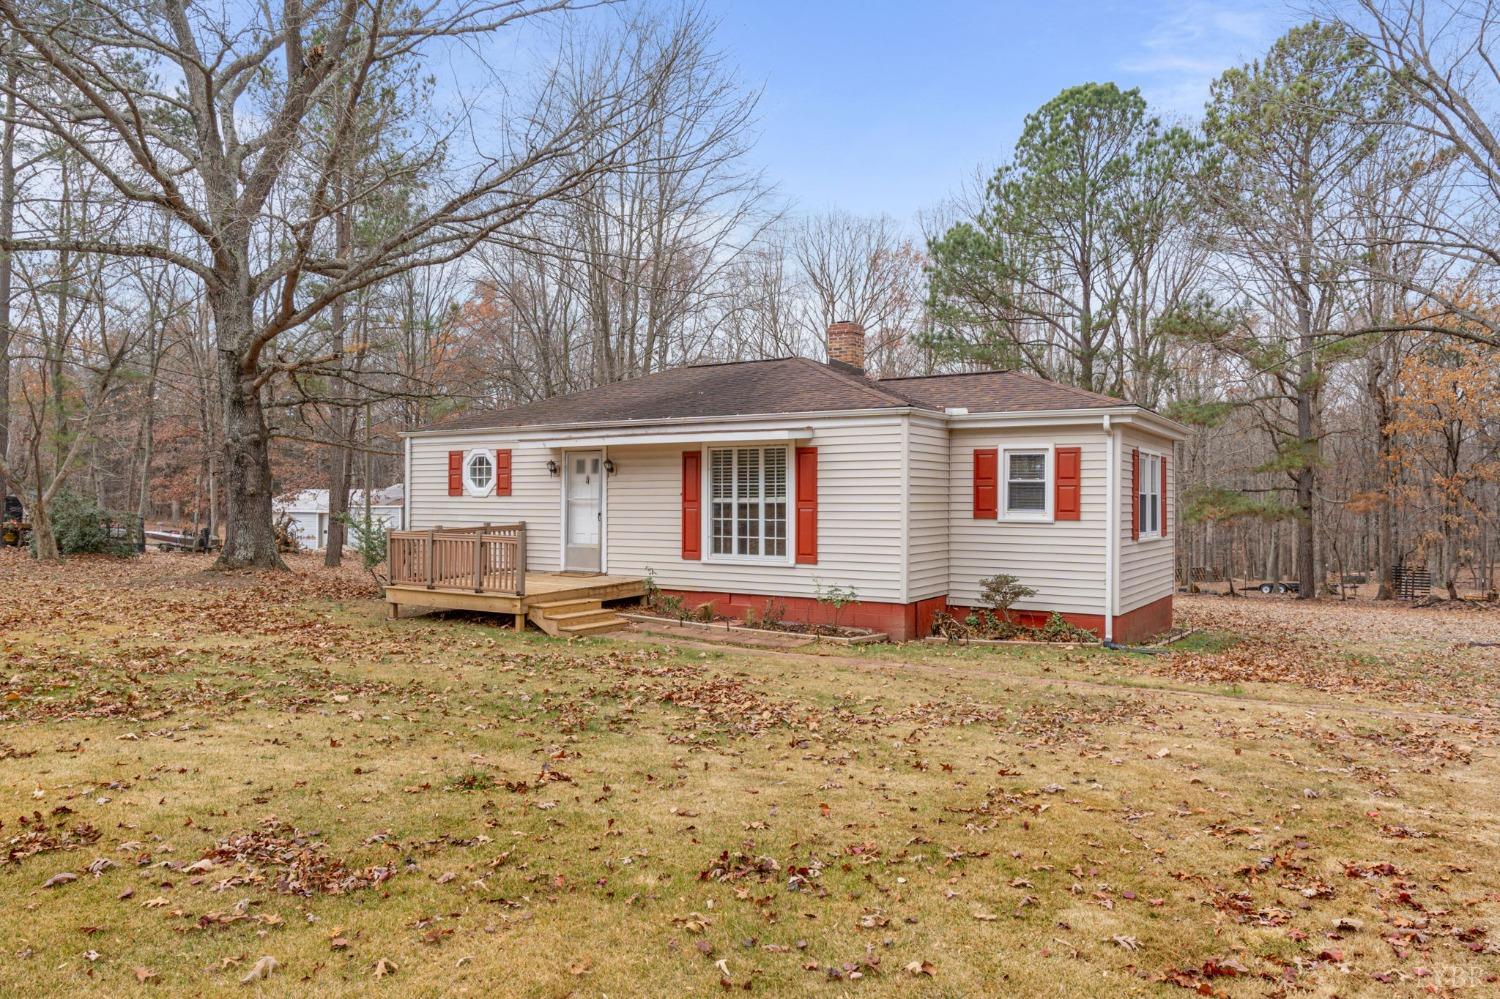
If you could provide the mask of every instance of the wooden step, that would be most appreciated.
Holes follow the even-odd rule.
[[[618,630],[627,626],[629,622],[619,616],[610,614],[608,618],[587,623],[565,624],[560,627],[560,634],[566,636],[578,636],[596,634]]]
[[[614,620],[618,617],[613,610],[597,608],[595,609],[575,611],[560,614],[548,613],[547,617],[561,628],[566,628],[570,626],[587,624],[602,620]]]
[[[569,599],[532,603],[528,605],[530,609],[538,609],[550,616],[554,616],[558,613],[563,613],[582,610],[596,610],[602,607],[602,601],[598,599]]]

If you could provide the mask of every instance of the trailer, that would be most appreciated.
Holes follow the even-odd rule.
[[[199,553],[215,551],[221,546],[220,540],[210,534],[206,526],[197,533],[148,530],[144,532],[146,542],[155,545],[161,552],[180,552]]]

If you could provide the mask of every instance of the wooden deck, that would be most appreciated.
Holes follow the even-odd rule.
[[[603,632],[625,626],[625,621],[603,606],[606,601],[640,597],[646,593],[645,577],[599,574],[538,573],[526,571],[526,533],[524,523],[388,532],[389,582],[384,591],[390,618],[400,617],[402,607],[467,610],[513,615],[517,631],[530,621],[552,636],[571,636]]]
[[[399,617],[402,607],[464,610],[514,615],[516,630],[523,630],[528,620],[549,634],[558,635],[595,633],[623,626],[623,621],[602,605],[607,601],[640,597],[647,591],[644,577],[616,575],[578,575],[555,573],[528,573],[526,579],[526,593],[522,595],[494,592],[477,593],[463,586],[464,580],[451,580],[452,586],[436,585],[430,589],[423,585],[388,585],[384,591],[390,617]]]

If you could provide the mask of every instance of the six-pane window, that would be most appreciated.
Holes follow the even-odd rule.
[[[733,448],[711,450],[710,455],[710,524],[713,555],[784,558],[787,550],[787,453],[785,448]]]
[[[1006,497],[1005,512],[1015,514],[1046,514],[1046,496],[1047,455],[1046,451],[1015,451],[1005,453]]]
[[[466,474],[470,488],[475,492],[482,493],[489,488],[494,476],[494,463],[487,453],[479,452],[471,455],[468,460],[466,468]]]
[[[1160,530],[1160,507],[1161,457],[1142,453],[1139,457],[1139,533],[1144,536],[1158,534]]]

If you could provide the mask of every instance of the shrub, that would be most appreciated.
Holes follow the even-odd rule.
[[[350,514],[339,514],[339,519],[347,526],[354,544],[358,550],[362,566],[378,586],[382,584],[382,580],[376,569],[386,561],[388,538],[384,523],[375,519],[368,514],[357,518]]]
[[[1020,583],[1018,577],[1008,574],[997,574],[980,580],[982,601],[989,607],[998,612],[1006,622],[1010,623],[1010,609],[1015,602],[1036,595],[1036,590]]]
[[[819,582],[814,584],[817,603],[833,608],[833,627],[837,630],[843,608],[849,604],[859,601],[857,591],[852,587],[830,586],[826,588]]]
[[[48,514],[59,555],[100,554],[123,557],[135,553],[128,531],[118,535],[110,530],[110,515],[87,496],[64,490],[56,496],[48,508]],[[35,555],[35,538],[31,544]]]
[[[762,627],[773,629],[779,629],[785,621],[787,610],[785,601],[779,598],[773,597],[768,599],[760,612],[760,619]]]
[[[1043,634],[1048,640],[1059,641],[1075,641],[1094,642],[1098,640],[1096,635],[1089,631],[1072,624],[1062,617],[1060,613],[1054,611],[1042,629]]]

